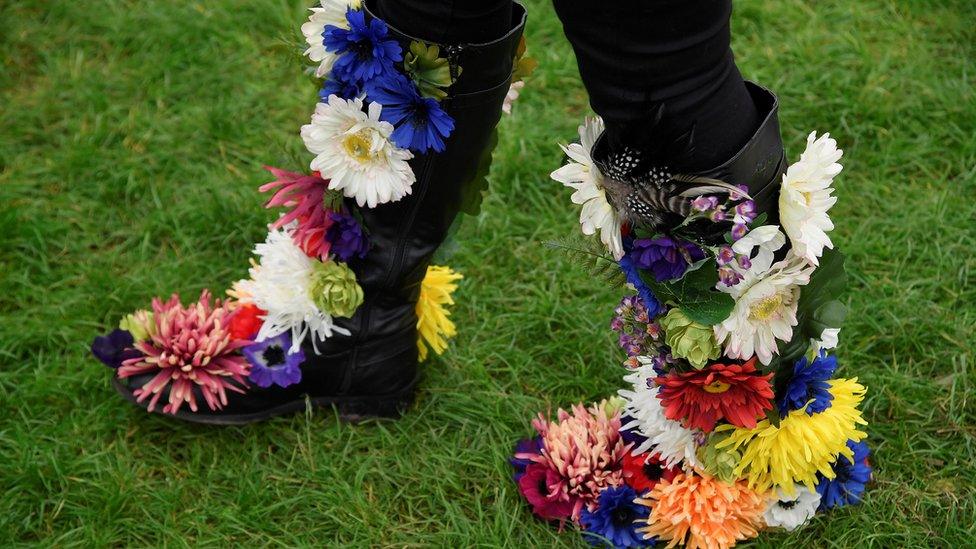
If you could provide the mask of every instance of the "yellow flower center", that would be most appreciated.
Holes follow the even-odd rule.
[[[809,207],[812,206],[813,198],[813,193],[811,192],[803,192],[805,193],[801,193],[807,206]]]
[[[702,387],[707,393],[717,394],[726,392],[730,387],[730,385],[721,381],[717,380],[710,383]]]
[[[369,135],[365,129],[356,133],[347,135],[342,143],[344,148],[348,155],[361,163],[369,161],[372,157]]]
[[[750,308],[749,318],[752,320],[767,321],[779,310],[783,303],[783,298],[779,293],[774,295],[764,298],[755,304]]]

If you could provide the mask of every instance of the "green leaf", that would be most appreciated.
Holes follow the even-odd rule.
[[[826,328],[840,328],[846,316],[847,308],[839,299],[846,289],[847,278],[844,266],[844,256],[836,250],[827,249],[820,260],[820,264],[810,277],[810,282],[801,288],[797,311],[798,324],[794,329],[792,339],[788,342],[780,342],[779,347],[779,355],[785,363],[798,359],[809,348],[809,339],[819,339]]]
[[[655,295],[663,301],[679,307],[690,319],[705,325],[715,325],[727,319],[734,306],[734,301],[731,296],[715,289],[718,280],[717,265],[713,258],[702,262],[695,270],[689,270],[680,280],[664,283],[658,282],[650,272],[640,271],[641,280],[649,286]]]
[[[625,275],[615,260],[608,254],[604,245],[596,238],[585,238],[577,234],[576,236],[547,242],[546,245],[550,248],[562,251],[571,260],[584,270],[587,274],[593,278],[602,280],[612,287],[620,287],[626,284],[627,280]]]

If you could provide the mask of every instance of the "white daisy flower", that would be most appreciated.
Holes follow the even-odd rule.
[[[696,456],[698,431],[685,428],[681,423],[667,418],[658,396],[659,387],[652,382],[648,383],[648,378],[655,378],[657,374],[649,363],[642,362],[641,366],[623,379],[632,385],[632,390],[621,389],[617,393],[627,401],[622,415],[629,416],[633,420],[621,426],[621,430],[633,430],[648,439],[634,448],[632,452],[635,456],[648,451],[659,453],[668,468],[677,464],[685,468],[701,466]]]
[[[571,159],[569,163],[551,173],[551,178],[575,190],[571,197],[572,202],[583,206],[580,215],[581,230],[586,235],[593,235],[598,228],[601,232],[600,239],[612,253],[614,258],[618,260],[624,255],[621,234],[621,220],[607,199],[603,183],[603,176],[593,162],[590,153],[594,144],[604,129],[603,120],[598,117],[585,119],[584,125],[579,126],[580,142],[561,147],[567,156]]]
[[[304,55],[308,56],[311,61],[318,63],[316,70],[316,76],[321,78],[327,75],[331,70],[337,55],[325,49],[323,33],[327,25],[348,29],[349,25],[345,15],[348,9],[359,9],[361,4],[360,0],[320,0],[320,7],[310,7],[311,14],[307,22],[300,27],[309,47],[305,50]]]
[[[807,523],[814,515],[820,504],[821,498],[820,494],[802,485],[796,485],[794,489],[795,494],[791,496],[786,494],[781,488],[777,488],[769,497],[764,515],[764,519],[768,527],[777,527],[792,531]]]
[[[843,169],[838,162],[844,152],[836,147],[836,141],[825,134],[818,139],[813,131],[807,138],[807,146],[799,161],[789,166],[783,177],[779,201],[780,220],[786,233],[789,237],[796,254],[817,265],[824,248],[834,248],[827,233],[835,227],[827,213],[838,199],[831,195],[834,190],[831,185],[834,177]]]
[[[316,155],[309,167],[320,172],[322,178],[330,180],[329,189],[342,190],[345,197],[354,198],[359,206],[375,207],[376,205],[399,200],[410,193],[416,178],[408,162],[413,155],[410,151],[395,146],[389,138],[394,128],[392,124],[380,120],[382,105],[376,102],[369,103],[368,113],[362,112],[362,99],[345,100],[332,94],[326,103],[318,103],[310,123],[301,127],[301,135],[308,150]]]
[[[334,325],[332,316],[327,312],[319,310],[312,297],[310,289],[317,260],[311,258],[294,242],[290,231],[291,227],[278,230],[271,230],[267,236],[266,241],[255,246],[254,253],[260,258],[259,264],[249,270],[251,278],[237,283],[234,288],[245,293],[256,306],[268,312],[256,340],[262,341],[290,330],[292,339],[291,352],[296,352],[307,335],[314,335],[313,342],[331,337],[336,333],[350,335],[349,331]]]
[[[777,340],[788,341],[792,338],[793,328],[798,322],[796,314],[801,285],[806,285],[815,267],[790,252],[785,259],[772,265],[764,273],[751,268],[743,272],[745,278],[736,285],[729,288],[719,283],[719,289],[730,294],[735,300],[733,311],[727,319],[714,327],[716,340],[723,345],[725,354],[728,358],[747,360],[756,355],[763,364],[769,364],[774,354],[778,352]]]
[[[523,80],[512,82],[503,103],[502,109],[505,114],[511,114],[512,106],[519,96],[521,91],[525,84]]]
[[[773,262],[775,252],[785,244],[786,238],[777,225],[764,225],[753,229],[731,246],[735,254],[744,254],[751,257],[751,265],[750,270],[760,275],[768,271]]]

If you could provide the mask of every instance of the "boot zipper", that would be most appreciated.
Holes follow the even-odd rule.
[[[449,68],[451,78],[452,86],[460,74],[460,65],[457,63],[459,58],[464,49],[464,45],[449,45],[445,47]]]

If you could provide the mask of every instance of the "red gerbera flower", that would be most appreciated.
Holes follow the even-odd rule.
[[[701,370],[683,373],[674,371],[656,378],[656,383],[661,386],[658,396],[661,400],[667,418],[681,422],[685,427],[710,432],[719,420],[724,420],[738,427],[755,428],[759,417],[764,416],[766,410],[772,409],[774,394],[770,381],[773,374],[759,375],[755,367],[756,358],[744,364],[712,364]]]
[[[623,472],[625,483],[639,493],[653,489],[659,481],[664,480],[671,481],[681,470],[677,467],[666,467],[665,463],[658,454],[645,453],[634,455],[628,453],[623,460]]]

